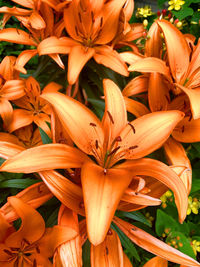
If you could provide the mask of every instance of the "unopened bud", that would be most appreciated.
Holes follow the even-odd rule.
[[[148,20],[146,18],[144,21],[143,19],[143,24],[145,28],[146,28],[148,24]]]

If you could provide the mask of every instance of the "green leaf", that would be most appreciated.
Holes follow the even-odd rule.
[[[183,20],[185,18],[189,16],[192,16],[194,12],[192,8],[188,7],[185,7],[180,10],[178,11],[173,10],[172,13],[172,14],[176,16],[176,18],[180,19],[178,20]]]
[[[193,236],[195,235],[196,237],[196,235],[200,236],[200,223],[196,224],[190,221],[188,221],[188,224],[187,222],[190,232],[190,237],[191,235],[194,240]]]
[[[127,250],[128,253],[139,261],[140,261],[140,258],[138,253],[134,245],[126,235],[113,223],[111,224],[111,228],[115,230],[117,233],[119,237],[123,247]]]
[[[161,210],[159,208],[157,211],[156,222],[155,226],[156,232],[159,236],[162,236],[163,233],[165,233],[165,229],[168,229],[168,231],[177,230],[179,230],[179,226],[177,222],[170,216]]]
[[[200,191],[200,179],[195,179],[193,179],[192,184],[192,186],[190,194],[193,194],[197,192],[198,191]],[[200,174],[200,169],[198,169],[198,171],[196,175],[194,174],[196,170],[193,171],[193,177],[197,175],[198,178],[199,178]]]
[[[83,262],[83,266],[86,267],[90,267],[90,243],[88,239],[83,246],[82,248]]]
[[[167,0],[158,0],[157,3],[159,8],[163,8],[163,6],[166,1]]]
[[[166,239],[167,244],[168,242],[171,243],[173,241],[175,244],[172,243],[173,245],[177,245],[178,248],[177,249],[191,257],[195,259],[196,259],[196,257],[192,248],[190,244],[190,240],[182,233],[177,231],[172,231],[168,236]],[[177,238],[178,236],[178,240]]]
[[[151,225],[144,215],[139,212],[135,211],[132,212],[118,211],[116,212],[116,216],[122,217],[122,218],[124,217],[132,219],[136,221],[142,222],[142,223],[147,225],[147,226],[151,227]]]
[[[26,188],[31,185],[39,182],[41,180],[37,180],[29,178],[24,178],[26,179],[13,179],[1,182],[0,183],[0,188],[18,188],[22,189]]]
[[[59,207],[55,209],[48,218],[46,222],[46,227],[51,227],[57,224],[58,215]]]
[[[52,143],[52,141],[43,129],[39,127],[39,129],[41,137],[43,144],[48,144]]]
[[[0,166],[3,164],[6,159],[2,158],[0,158]]]

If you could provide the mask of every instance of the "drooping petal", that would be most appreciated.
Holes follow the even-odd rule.
[[[177,173],[182,180],[185,185],[188,195],[189,195],[191,189],[192,179],[192,170],[189,158],[188,158],[186,153],[182,145],[178,142],[172,138],[169,138],[164,144],[164,148],[168,161],[168,163],[172,165],[173,170]],[[174,168],[173,166],[174,164]]]
[[[21,97],[25,94],[25,84],[23,80],[9,80],[8,82],[7,80],[1,89],[1,97],[3,97],[9,100],[15,100]]]
[[[42,93],[47,93],[56,92],[60,90],[63,86],[59,84],[54,82],[51,82],[49,83],[43,88]]]
[[[95,52],[94,57],[95,61],[99,64],[101,64],[109,68],[122,75],[127,76],[129,75],[126,64],[124,62],[121,58],[119,54],[109,46],[99,46],[95,47]]]
[[[24,150],[23,146],[18,145],[11,142],[1,141],[0,142],[0,157],[5,158],[3,159],[7,159],[19,153]]]
[[[134,116],[139,117],[144,115],[150,113],[150,112],[147,107],[143,104],[135,100],[127,98],[128,97],[124,97],[124,98],[126,105],[127,111],[134,115]]]
[[[155,257],[148,261],[143,267],[168,267],[168,262],[167,260],[157,256],[158,257]]]
[[[11,122],[13,115],[13,110],[12,106],[8,100],[4,98],[1,98],[0,101],[0,114],[4,123],[6,128],[8,128]]]
[[[131,190],[127,189],[121,199],[123,201],[124,201],[135,204],[139,205],[150,206],[156,206],[161,204],[161,200],[159,199],[153,198],[147,195],[142,194],[135,192],[134,192]]]
[[[152,57],[161,58],[162,49],[162,45],[161,32],[157,23],[155,21],[151,26],[148,32],[148,37],[145,44],[145,53],[147,57]]]
[[[1,165],[1,171],[18,172],[30,173],[40,171],[56,169],[75,168],[80,168],[84,161],[88,159],[86,155],[79,150],[73,147],[67,145],[61,144],[47,144],[28,149],[7,160],[6,162]]]
[[[38,53],[36,49],[35,51],[34,49],[32,50],[26,50],[21,53],[18,57],[16,61],[15,68],[17,70],[25,74],[27,73],[27,72],[24,67],[27,62]]]
[[[148,95],[149,105],[152,112],[157,111],[163,110],[167,110],[170,100],[169,89],[167,86],[167,84],[165,80],[164,82],[162,75],[158,73],[151,73],[149,79]]]
[[[16,109],[13,111],[13,115],[11,123],[9,124],[7,128],[9,132],[12,132],[22,127],[29,125],[33,122],[33,116],[32,112],[24,109]]]
[[[25,9],[16,7],[17,6],[12,7],[12,8],[4,6],[5,7],[1,7],[0,9],[0,13],[7,14],[9,14],[13,16],[27,16],[31,15],[32,11],[30,10]]]
[[[95,247],[92,243],[91,246],[91,256],[90,254],[91,262],[91,267],[108,267],[106,266],[115,267],[123,267],[123,251],[120,240],[116,232],[115,231],[110,229],[103,242]]]
[[[131,71],[136,71],[144,73],[149,72],[149,73],[153,72],[157,72],[166,76],[167,77],[169,77],[169,69],[166,65],[166,64],[163,60],[156,58],[152,57],[148,57],[137,61],[132,65],[129,66],[128,70]]]
[[[22,222],[20,227],[18,231],[12,234],[6,239],[5,244],[12,247],[20,247],[23,239],[27,240],[30,244],[36,241],[41,238],[41,237],[44,233],[45,229],[45,223],[41,215],[34,209],[29,205],[25,203],[20,199],[16,197],[10,197],[9,196],[8,201],[10,204],[15,210],[19,217],[21,218]],[[30,231],[30,229],[34,229],[34,231]]]
[[[167,47],[167,51],[170,68],[173,76],[176,81],[179,82],[183,79],[187,71],[189,64],[190,50],[188,45],[184,36],[173,24],[166,20],[157,20],[156,22],[160,27],[163,32],[165,38],[165,42]]]
[[[58,65],[58,66],[62,68],[63,69],[65,69],[65,67],[59,55],[57,54],[51,54],[49,55]]]
[[[111,221],[121,197],[125,190],[128,186],[132,178],[132,174],[124,169],[105,169],[91,162],[87,162],[82,166],[81,177],[86,216],[88,236],[91,243],[96,246],[101,243],[104,239],[110,226]]]
[[[127,158],[135,159],[140,158],[149,154],[160,147],[167,139],[175,127],[178,122],[183,118],[184,114],[179,111],[161,111],[145,115],[135,120],[128,124],[120,134],[122,140],[120,143],[120,148],[116,154],[116,158],[124,158],[129,159]]]
[[[70,84],[74,84],[78,78],[79,75],[81,71],[84,66],[89,60],[91,58],[92,58],[95,52],[96,51],[92,48],[88,48],[80,45],[78,45],[71,48],[68,59],[68,80]]]
[[[34,1],[32,0],[11,0],[14,2],[18,4],[23,6],[24,7],[31,8],[29,9],[34,9],[35,5],[34,6]]]
[[[195,120],[190,117],[187,116],[179,123],[172,133],[172,135],[177,141],[185,143],[200,142],[200,119]]]
[[[29,36],[29,34],[24,31],[21,30],[16,28],[7,28],[0,31],[0,39],[1,41],[5,41],[15,43],[22,44],[26,45],[37,46],[37,44],[34,40],[34,39]]]
[[[175,200],[179,215],[179,220],[181,223],[185,220],[188,204],[187,192],[184,184],[182,181],[175,172],[166,165],[163,163],[159,161],[147,158],[131,161],[127,161],[119,165],[121,169],[122,168],[123,168],[131,170],[134,175],[143,175],[152,177],[158,180],[169,188],[174,192]]]
[[[156,238],[135,226],[116,217],[114,217],[114,222],[133,242],[144,249],[165,259],[168,260],[172,261],[179,264],[184,264],[188,266],[192,266],[196,267],[200,266],[200,264],[196,261],[190,257],[186,255]]]
[[[100,121],[92,112],[79,102],[69,97],[59,93],[49,93],[42,96],[42,97],[51,103],[57,113],[60,120],[64,127],[68,132],[73,141],[75,142],[78,147],[88,154],[93,154],[93,150],[97,139],[99,146],[103,146],[103,140],[104,136]]]
[[[51,198],[53,197],[52,193],[49,190],[46,185],[42,182],[40,182],[32,185],[21,191],[15,196],[32,207],[36,209]],[[11,202],[8,202],[2,206],[0,210],[4,215],[4,216],[8,222],[11,222],[15,220],[19,217],[19,214],[18,214],[10,203]]]
[[[122,52],[121,54],[120,52],[120,57],[126,62],[129,64],[136,64],[134,63],[144,58],[144,56],[142,55],[131,52]]]
[[[133,96],[142,93],[146,92],[148,89],[148,77],[144,75],[139,75],[141,76],[136,77],[129,82],[123,90],[122,92],[124,96],[128,97],[129,96]]]
[[[14,78],[13,75],[13,68],[16,61],[16,58],[12,56],[8,56],[4,57],[0,64],[0,73],[5,80],[10,80]]]
[[[105,134],[106,135],[105,140],[108,149],[110,145],[119,134],[123,128],[124,128],[127,123],[127,115],[125,103],[122,95],[121,91],[115,83],[108,79],[104,79],[103,82],[104,91],[105,99],[105,111],[104,116],[102,122]]]
[[[68,207],[79,214],[80,214],[84,216],[85,215],[84,208],[82,193],[82,189],[77,185],[73,183],[65,177],[55,171],[44,171],[39,173],[44,182],[52,193],[67,207]]]
[[[33,11],[30,17],[29,18],[29,23],[30,23],[32,28],[37,30],[41,30],[45,28],[46,26],[46,24],[44,20],[41,16],[37,11]]]
[[[51,136],[51,131],[47,124],[48,121],[50,124],[50,118],[47,114],[43,113],[40,113],[38,114],[37,115],[33,117],[33,122],[50,136]]]
[[[194,119],[199,119],[200,117],[200,109],[199,105],[200,97],[200,91],[199,87],[198,89],[190,89],[185,87],[178,84],[176,84],[177,87],[184,91],[184,93],[188,96],[190,103],[190,105],[192,113]]]

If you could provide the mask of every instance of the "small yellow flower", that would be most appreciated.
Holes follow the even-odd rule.
[[[191,242],[191,245],[196,256],[197,252],[200,252],[200,241],[194,240]]]
[[[136,14],[136,16],[141,17],[145,17],[145,18],[149,16],[153,15],[153,13],[151,9],[151,7],[147,6],[142,7],[144,8],[138,8]]]
[[[180,10],[181,6],[185,3],[185,1],[179,0],[172,0],[168,2],[169,5],[168,10],[174,10],[172,9],[179,10]]]
[[[192,199],[191,195],[188,199],[188,204],[187,215],[190,215],[191,213],[198,214],[198,211],[200,207],[200,203],[198,199],[196,198],[194,198]]]

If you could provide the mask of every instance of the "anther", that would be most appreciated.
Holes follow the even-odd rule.
[[[103,17],[101,17],[100,24],[100,29],[102,27],[103,23]]]
[[[97,125],[96,124],[91,122],[90,125],[91,126],[96,127]]]
[[[98,149],[99,145],[98,147],[98,139],[97,141],[96,139],[95,144],[96,149]]]
[[[36,250],[39,255],[40,251],[40,250],[38,246],[36,246]]]
[[[110,156],[119,150],[120,146],[117,147],[108,154],[108,158]]]
[[[193,120],[192,119],[192,114],[191,114],[188,120],[189,121]]]
[[[114,124],[114,121],[112,116],[110,112],[108,110],[107,112],[109,117],[112,124]]]
[[[129,151],[130,150],[138,148],[138,145],[133,146],[129,147]]]
[[[112,235],[112,230],[110,228],[107,233],[107,235]]]
[[[185,99],[184,101],[184,108],[185,110],[187,105]]]
[[[134,135],[136,132],[134,126],[130,123],[127,124],[132,128]]]
[[[183,133],[185,129],[185,126],[183,124],[182,128],[181,132],[182,130],[182,134]]]
[[[110,254],[109,253],[109,251],[107,247],[106,248],[106,255]]]
[[[80,12],[78,14],[80,23],[82,23],[81,15]]]
[[[117,136],[115,140],[117,142],[121,142],[122,140],[120,136]]]
[[[107,169],[104,169],[103,172],[105,176],[107,173]]]
[[[93,10],[91,13],[92,22],[94,23],[95,22]]]

